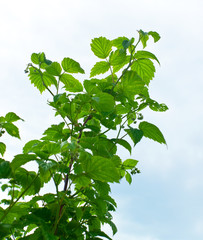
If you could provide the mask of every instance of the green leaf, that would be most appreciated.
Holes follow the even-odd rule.
[[[148,35],[151,35],[153,37],[154,41],[155,42],[159,41],[160,37],[161,38],[159,34],[158,33],[154,31],[150,31],[149,33],[148,31]]]
[[[32,161],[37,159],[36,155],[32,154],[19,154],[15,156],[11,163],[11,166],[14,171],[21,166],[27,163],[28,162]]]
[[[32,152],[32,148],[36,146],[40,143],[42,143],[38,140],[32,140],[28,142],[24,145],[23,150],[24,155],[26,153]]]
[[[132,42],[133,43],[135,39],[133,38],[129,39],[131,40],[124,40],[122,43],[124,49],[128,49],[131,44],[132,46]]]
[[[91,184],[91,180],[88,176],[82,175],[77,175],[76,178],[74,178],[73,182],[76,183],[79,188],[84,187],[86,187]]]
[[[61,124],[55,125],[56,124],[50,125],[52,126],[45,130],[46,131],[42,134],[45,135],[42,139],[45,140],[55,141],[60,140],[64,137],[63,130],[63,128],[65,124],[64,122],[59,123]]]
[[[134,56],[136,59],[147,58],[155,60],[160,64],[160,63],[156,56],[150,52],[146,51],[137,51]]]
[[[111,189],[109,184],[105,182],[97,181],[94,182],[96,183],[92,186],[99,192],[100,195],[104,196],[108,196],[109,192],[111,192]]]
[[[8,178],[10,175],[11,171],[10,162],[6,161],[5,160],[0,158],[0,179],[3,178]]]
[[[6,145],[2,142],[0,142],[0,154],[3,156],[6,150]]]
[[[104,59],[108,57],[110,53],[112,48],[112,44],[110,40],[109,40],[104,37],[100,37],[98,38],[94,38],[92,41],[91,45],[91,49],[96,56],[102,59]]]
[[[143,133],[144,136],[148,138],[158,142],[162,144],[162,143],[166,144],[166,142],[163,135],[157,126],[154,125],[150,123],[144,121],[139,124],[139,128]]]
[[[57,163],[57,162],[53,160],[43,161],[44,160],[40,161],[42,160],[38,161],[40,174],[41,174],[43,181],[47,183],[50,179],[52,171],[53,172],[55,172],[56,169],[58,164]]]
[[[143,48],[145,48],[150,35],[152,38],[153,36],[154,42],[156,42],[160,39],[160,35],[156,32],[151,31],[149,32],[145,32],[141,30],[139,32],[138,30],[140,37],[140,39],[143,45]]]
[[[32,195],[38,193],[41,187],[41,180],[37,175],[35,172],[31,171],[30,172],[25,169],[21,168],[17,168],[15,174],[15,179],[17,183],[18,184],[20,185],[25,189],[29,188],[28,189],[25,193],[25,195]]]
[[[79,63],[76,61],[70,58],[64,58],[61,64],[65,72],[72,73],[80,73],[84,74],[85,72],[81,67]]]
[[[111,159],[102,157],[100,156],[94,156],[90,159],[87,160],[84,166],[85,173],[86,172],[92,179],[97,180],[104,182],[119,182],[120,176],[115,166],[112,162]]]
[[[30,68],[29,78],[30,78],[32,85],[33,83],[36,88],[37,86],[37,88],[40,92],[41,93],[46,90],[46,86],[45,88],[44,84],[48,87],[52,85],[53,83],[56,87],[57,83],[55,77],[46,72],[42,73],[41,73],[35,69],[34,68]]]
[[[20,139],[19,130],[18,129],[14,124],[10,123],[3,123],[2,126],[7,132],[8,134],[14,137],[16,137]]]
[[[112,140],[116,143],[122,146],[127,149],[130,153],[131,155],[131,150],[132,150],[131,146],[126,140],[122,139],[110,139]]]
[[[120,84],[122,88],[123,92],[125,95],[126,96],[134,99],[134,95],[139,94],[141,93],[144,88],[145,83],[143,81],[139,75],[134,71],[127,71],[124,75],[122,79],[121,80],[121,84]]]
[[[130,56],[126,56],[125,60],[120,64],[118,65],[114,65],[113,68],[113,72],[116,73],[117,72],[124,67],[124,66],[130,62]]]
[[[141,30],[138,31],[138,32],[140,36],[140,39],[142,43],[144,49],[146,46],[146,44],[149,38],[148,33],[149,32],[145,32]]]
[[[97,75],[102,74],[108,71],[110,67],[109,63],[104,61],[99,61],[101,62],[97,62],[91,70],[90,77],[93,77]]]
[[[48,73],[55,76],[60,76],[62,69],[59,63],[57,62],[52,62],[51,65],[50,65],[45,68]]]
[[[90,94],[93,94],[101,92],[101,91],[97,86],[97,84],[96,86],[98,80],[96,79],[93,79],[89,80],[85,80],[84,83],[84,87],[86,91]]]
[[[133,159],[128,159],[123,162],[123,167],[124,165],[125,169],[132,169],[137,165],[138,161]]]
[[[66,90],[70,92],[81,92],[83,91],[83,87],[81,83],[80,84],[79,80],[75,79],[72,75],[68,74],[63,74],[60,76],[60,80],[63,84],[64,82],[65,88]]]
[[[35,53],[34,52],[31,56],[31,61],[35,64],[39,64],[40,63],[39,58],[39,54]]]
[[[113,234],[114,236],[117,232],[118,231],[116,225],[110,220],[107,221],[107,222],[110,226],[112,229]]]
[[[123,104],[119,104],[117,105],[116,106],[116,110],[117,114],[124,114],[128,113],[129,109],[122,105]]]
[[[50,155],[50,156],[53,155],[58,154],[60,151],[60,144],[58,143],[49,142],[45,144],[44,145],[41,149],[41,151],[42,151]]]
[[[95,155],[105,157],[111,157],[116,153],[117,149],[116,145],[111,140],[104,138],[100,138],[96,141],[95,142],[93,146],[92,145],[92,150],[94,154]]]
[[[152,61],[148,59],[138,59],[137,61],[133,62],[133,65],[132,63],[131,68],[132,70],[137,72],[137,73],[147,85],[149,84],[150,80],[154,77],[155,69],[154,65]]]
[[[2,116],[0,116],[0,123],[4,123],[5,122],[5,118]]]
[[[33,53],[31,56],[31,61],[35,64],[40,65],[41,68],[44,69],[53,62],[47,59],[46,58],[45,54],[42,52],[43,53],[40,53],[36,54],[38,53]]]
[[[132,178],[130,174],[131,173],[126,172],[125,177],[126,181],[130,184],[132,183]]]
[[[164,104],[162,104],[164,103],[160,104],[154,100],[150,99],[147,99],[147,102],[151,110],[152,108],[153,111],[164,112],[168,110],[168,107]]]
[[[125,129],[125,130],[128,134],[134,143],[134,146],[141,140],[143,136],[143,132],[141,130],[137,129],[135,129],[129,126],[129,129]]]
[[[95,107],[99,112],[104,113],[109,113],[113,111],[114,110],[115,102],[113,96],[107,93],[100,93],[96,94],[93,98],[92,96],[93,102],[93,103],[95,106]]]
[[[123,41],[125,40],[129,41],[130,40],[126,37],[119,37],[111,41],[113,46],[114,46],[118,49],[122,49],[123,47]]]
[[[18,120],[22,120],[25,121],[22,119],[13,112],[10,112],[6,114],[5,119],[6,121],[10,123],[14,122]]]
[[[123,61],[124,63],[126,59],[126,53],[125,51],[117,50],[111,54],[110,57],[109,61],[112,66],[121,65],[122,65]]]

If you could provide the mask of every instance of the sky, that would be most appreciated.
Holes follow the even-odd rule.
[[[47,58],[56,61],[60,61],[65,57],[70,57],[79,62],[86,71],[86,75],[79,79],[88,79],[91,68],[97,60],[91,51],[90,46],[91,39],[101,36],[111,39],[121,36],[138,38],[137,30],[150,31],[157,31],[161,36],[160,41],[155,44],[151,40],[146,50],[154,53],[162,63],[160,67],[157,63],[155,78],[150,84],[150,91],[151,97],[168,105],[169,109],[166,113],[160,113],[149,111],[144,111],[144,119],[158,126],[166,137],[167,147],[146,139],[138,144],[130,157],[139,160],[139,167],[141,174],[135,176],[130,187],[124,180],[121,184],[112,185],[112,194],[118,204],[118,208],[114,216],[114,220],[118,228],[118,232],[112,239],[117,240],[127,239],[132,240],[203,240],[203,234],[203,126],[203,113],[202,109],[203,97],[202,61],[203,49],[203,23],[202,18],[203,0],[144,0],[140,1],[132,0],[76,0],[72,1],[66,0],[40,0],[31,1],[19,0],[1,1],[0,16],[0,115],[4,115],[10,111],[15,112],[26,121],[18,123],[22,141],[5,137],[7,148],[6,158],[10,159],[22,151],[23,144],[32,139],[39,139],[46,128],[55,122],[54,115],[47,105],[48,94],[41,95],[30,83],[24,71],[26,64],[30,62],[30,57],[33,52],[45,52]],[[120,149],[120,153],[123,159],[129,158],[128,153]]]

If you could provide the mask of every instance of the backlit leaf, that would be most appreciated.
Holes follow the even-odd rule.
[[[11,123],[16,121],[19,120],[24,120],[22,119],[13,112],[10,112],[6,114],[5,119],[6,121]]]
[[[114,46],[118,49],[122,49],[123,47],[123,41],[125,40],[129,41],[130,40],[126,37],[119,37],[111,41],[113,46]]]
[[[148,32],[145,32],[141,30],[138,31],[140,35],[140,39],[143,45],[143,48],[145,48],[150,35],[152,38],[153,36],[154,42],[156,42],[160,39],[160,35],[156,32],[152,31]]]
[[[124,61],[125,63],[126,57],[126,53],[123,51],[117,50],[111,54],[110,57],[109,61],[112,66],[121,65]]]
[[[26,153],[32,152],[32,148],[36,146],[40,143],[42,143],[38,140],[32,140],[28,142],[24,145],[23,150],[24,155]]]
[[[168,108],[164,103],[160,104],[154,100],[150,99],[148,99],[147,102],[151,110],[152,109],[153,111],[164,112],[168,110]]]
[[[143,89],[145,84],[139,75],[134,71],[127,71],[123,77],[121,81],[121,85],[123,92],[126,96],[133,96],[133,100],[134,99],[134,95],[139,94],[141,93]]]
[[[115,102],[113,96],[107,93],[99,93],[97,94],[93,97],[92,97],[94,105],[95,105],[96,109],[100,112],[109,113],[113,111],[114,109]]]
[[[130,184],[132,183],[132,178],[130,174],[131,173],[126,172],[125,177],[126,181]]]
[[[39,72],[33,68],[30,68],[29,78],[30,78],[32,85],[33,83],[36,88],[37,86],[37,88],[40,92],[41,93],[46,90],[45,84],[48,87],[52,85],[52,84],[57,85],[57,83],[55,77],[46,72],[42,73]]]
[[[140,36],[140,39],[142,43],[144,49],[146,46],[146,44],[149,38],[148,33],[149,32],[145,32],[141,30],[138,31],[138,32]]]
[[[150,123],[144,121],[139,124],[139,128],[143,133],[144,136],[155,141],[157,141],[157,142],[166,144],[166,142],[163,135],[157,126],[154,125]]]
[[[8,134],[14,137],[16,137],[20,139],[19,130],[18,129],[14,124],[10,123],[3,123],[2,126],[7,132]]]
[[[59,63],[57,62],[52,62],[51,65],[47,66],[46,69],[47,73],[48,73],[55,76],[60,76],[62,69]]]
[[[154,40],[154,42],[160,41],[158,40],[161,38],[159,34],[158,33],[154,31],[150,31],[149,33],[148,31],[148,35],[152,36]]]
[[[72,75],[68,74],[63,74],[60,76],[60,80],[63,84],[64,82],[65,88],[66,90],[70,92],[81,92],[83,91],[83,87],[81,83],[80,84],[79,80],[75,79]]]
[[[117,65],[114,65],[113,68],[113,72],[115,73],[119,71],[121,69],[127,64],[129,64],[130,60],[130,56],[128,56],[130,55],[126,56],[124,61],[121,61],[123,62]]]
[[[85,80],[84,83],[84,87],[86,91],[90,94],[93,94],[101,92],[101,91],[97,86],[97,84],[96,86],[98,80],[96,79],[93,79],[89,80]]]
[[[135,167],[137,165],[138,161],[133,159],[128,159],[123,162],[123,167],[124,165],[125,169],[131,169]]]
[[[70,58],[64,58],[61,64],[65,72],[72,73],[80,73],[84,74],[85,73],[84,70],[83,70],[78,62]]]
[[[154,77],[155,69],[154,65],[152,61],[148,59],[138,59],[137,61],[133,62],[133,65],[132,63],[131,68],[132,70],[137,72],[137,73],[147,85],[149,84],[150,80]]]
[[[97,62],[91,70],[90,77],[93,77],[97,75],[102,74],[108,71],[110,67],[109,63],[104,61],[99,61],[101,62]]]
[[[91,45],[91,49],[96,56],[102,59],[104,59],[108,57],[110,53],[112,48],[112,44],[110,40],[109,40],[104,37],[100,37],[98,38],[94,38],[92,41]]]
[[[37,160],[36,155],[32,154],[19,154],[15,156],[11,163],[11,166],[14,171],[21,166],[25,164],[30,161],[36,160],[36,158]]]
[[[50,156],[56,154],[58,154],[60,151],[60,144],[58,143],[49,142],[45,144],[44,145],[41,149],[42,151],[50,155]]]
[[[111,160],[111,159],[98,156],[93,156],[90,160],[86,162],[85,171],[92,179],[107,182],[119,182],[120,176],[117,170]]]
[[[31,56],[31,61],[35,64],[39,64],[40,63],[39,58],[39,54],[35,53],[34,52]]]
[[[110,140],[105,138],[100,138],[94,143],[93,147],[92,152],[93,150],[94,155],[106,157],[111,157],[116,153],[117,149],[117,148],[113,141]]]
[[[136,59],[145,58],[147,58],[155,60],[160,64],[160,63],[156,56],[150,52],[146,51],[137,51],[134,56]]]

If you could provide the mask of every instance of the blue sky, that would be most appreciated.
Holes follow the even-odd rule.
[[[202,13],[203,5],[203,0],[144,0],[140,1],[132,0],[78,0],[70,1],[61,0],[55,1],[51,0],[19,1],[9,0],[1,3],[0,14],[0,66],[1,70],[0,91],[0,116],[10,111],[15,112],[26,121],[19,124],[22,141],[6,139],[8,149],[6,155],[8,159],[20,152],[24,143],[29,140],[40,138],[43,131],[47,126],[54,122],[53,113],[46,104],[48,95],[41,96],[37,90],[32,86],[24,72],[26,65],[30,60],[31,53],[44,51],[51,60],[61,61],[65,57],[70,57],[80,62],[82,67],[86,70],[86,78],[89,77],[90,70],[97,59],[92,55],[89,44],[92,38],[102,36],[112,39],[120,36],[137,37],[137,30],[156,31],[161,35],[161,40],[155,44],[151,41],[147,50],[152,51],[160,59],[161,67],[156,65],[157,71],[155,77],[150,86],[151,97],[161,102],[165,102],[169,107],[169,111],[165,113],[157,113],[145,111],[145,120],[158,125],[164,134],[168,144],[168,148],[149,140],[144,140],[134,149],[131,157],[139,160],[140,174],[134,177],[132,186],[124,182],[120,185],[112,185],[112,193],[118,204],[118,209],[114,217],[119,231],[113,239],[118,240],[126,239],[131,240],[203,240],[203,234],[203,138],[203,113],[202,109],[203,95],[202,63],[203,29]],[[124,159],[130,156],[122,148],[120,153]]]

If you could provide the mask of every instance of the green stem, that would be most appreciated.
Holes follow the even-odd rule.
[[[114,79],[113,72],[111,66],[111,65],[107,59],[106,60],[106,61],[109,65],[112,78],[112,82],[114,83]]]
[[[128,133],[127,133],[120,138],[121,139],[125,138],[124,137],[128,135]]]
[[[58,79],[57,88],[57,93],[55,94],[58,94],[59,88],[60,79]]]

